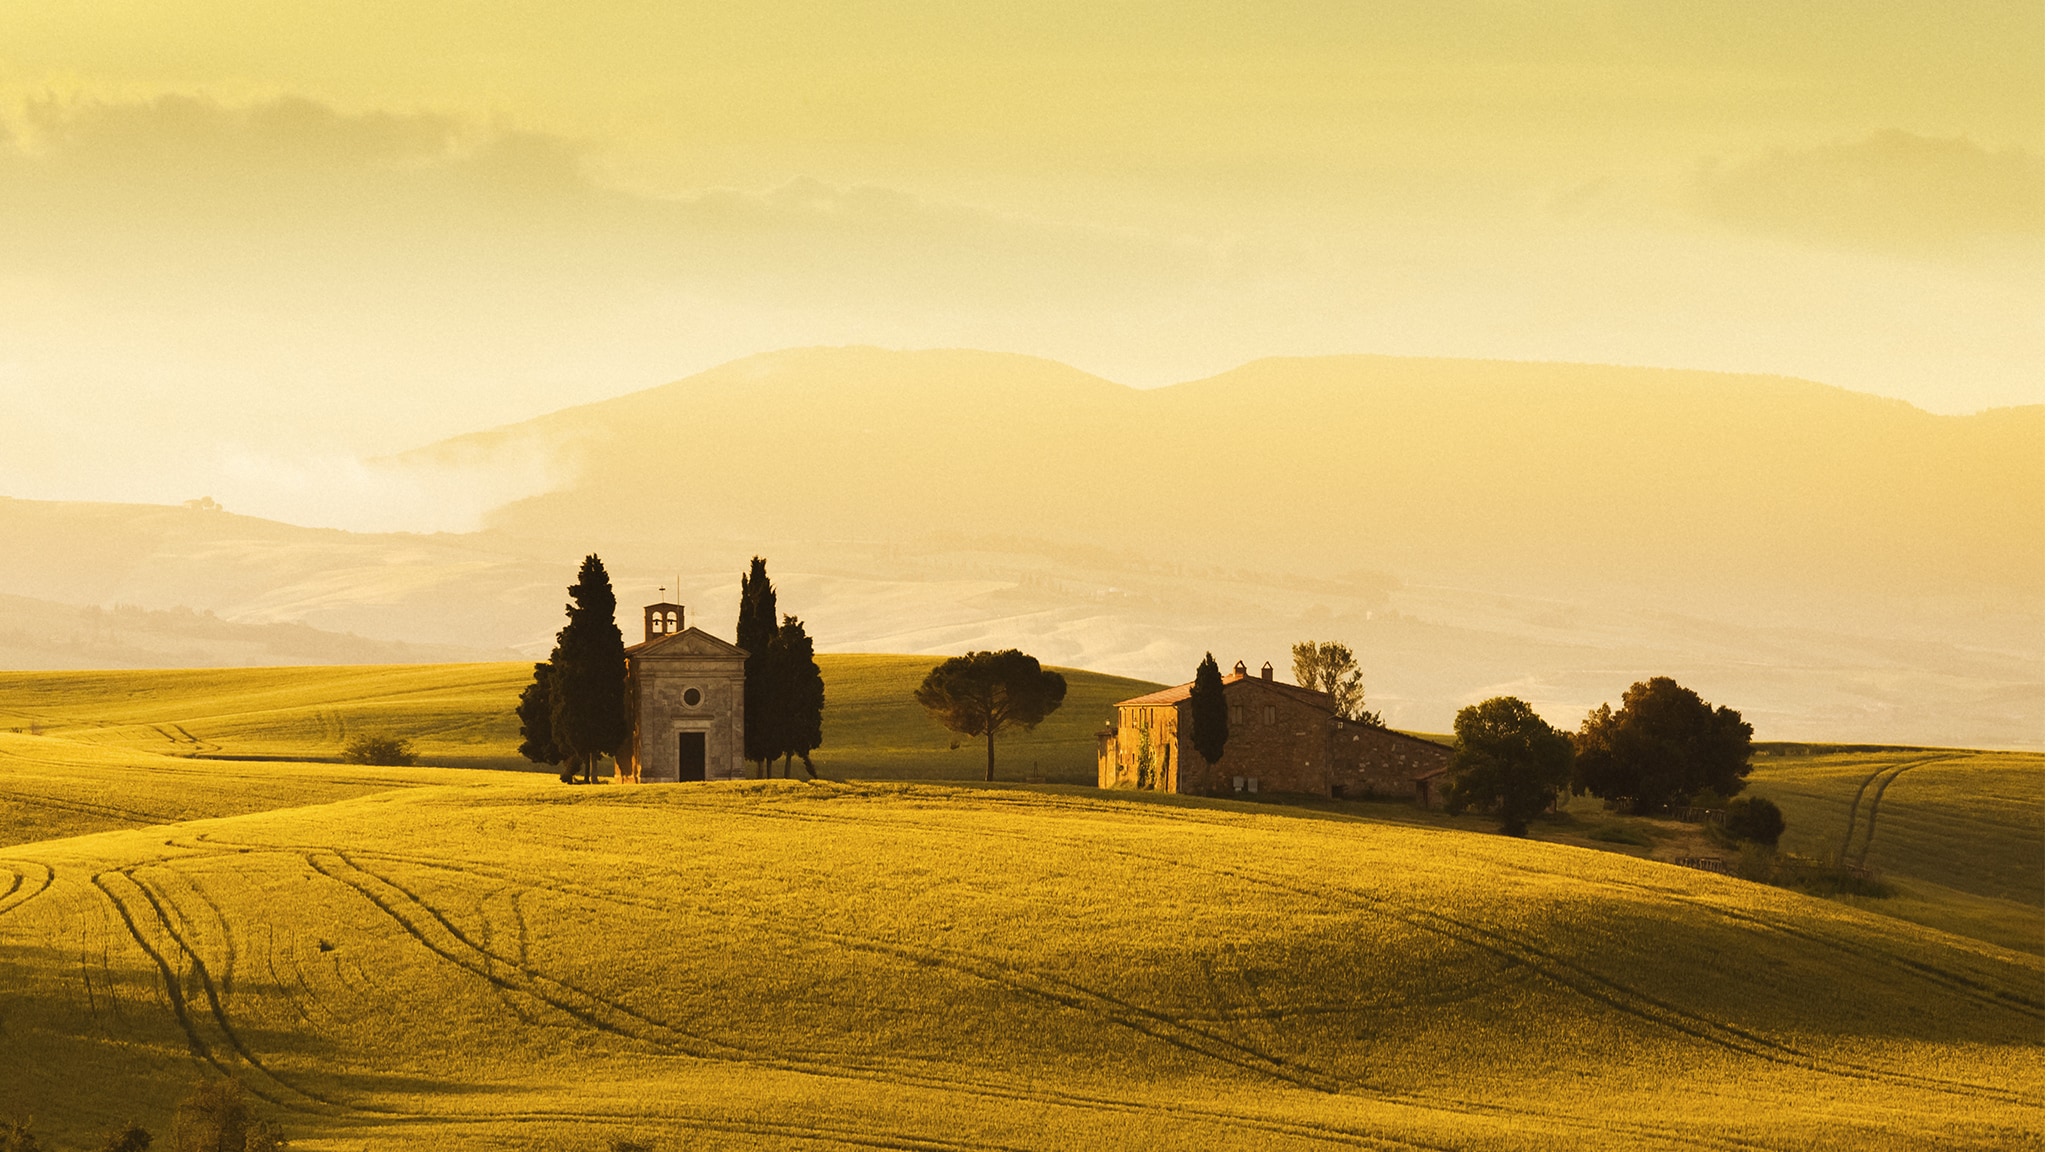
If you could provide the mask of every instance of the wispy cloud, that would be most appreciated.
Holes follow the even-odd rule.
[[[1991,150],[1961,138],[1931,138],[1892,128],[1855,141],[1793,151],[1777,151],[1734,165],[1711,162],[1701,170],[1696,188],[1696,205],[1706,216],[1735,226],[1824,241],[1887,249],[1933,253],[2019,240],[2039,241],[2043,227],[2043,162],[2041,154],[2023,149]]]

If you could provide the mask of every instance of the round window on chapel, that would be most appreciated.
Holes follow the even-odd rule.
[[[683,701],[688,706],[695,707],[702,701],[702,693],[697,688],[688,688],[683,695]]]

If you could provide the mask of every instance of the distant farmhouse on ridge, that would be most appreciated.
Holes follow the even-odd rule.
[[[1274,680],[1270,662],[1254,678],[1241,660],[1222,681],[1230,733],[1221,759],[1212,765],[1196,752],[1190,739],[1192,682],[1116,703],[1115,722],[1098,735],[1098,788],[1124,787],[1196,795],[1281,792],[1351,798],[1412,796],[1423,805],[1441,804],[1452,750],[1432,742],[1336,715],[1330,694]]]

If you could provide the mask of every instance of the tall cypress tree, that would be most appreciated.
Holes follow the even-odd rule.
[[[753,557],[747,574],[742,577],[740,603],[735,643],[746,651],[743,698],[744,726],[743,757],[759,765],[759,775],[766,776],[768,763],[781,754],[776,730],[781,712],[777,702],[770,650],[778,630],[776,594],[767,572],[765,558]]]
[[[1207,653],[1198,666],[1190,693],[1191,727],[1191,742],[1199,754],[1211,765],[1221,760],[1229,735],[1227,707],[1220,670],[1212,654]]]
[[[615,620],[616,599],[601,559],[593,553],[584,559],[576,583],[569,588],[568,621],[558,634],[550,696],[553,739],[563,754],[581,765],[586,783],[593,780],[596,756],[619,753],[631,729],[625,706],[625,662],[623,638]]]
[[[801,758],[809,777],[817,777],[809,754],[822,743],[822,716],[825,700],[824,682],[815,659],[814,644],[798,617],[786,614],[770,647],[770,665],[777,715],[771,731],[783,761],[783,777],[788,778],[791,758]]]

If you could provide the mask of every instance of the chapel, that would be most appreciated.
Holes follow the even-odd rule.
[[[744,696],[746,651],[686,623],[684,605],[660,602],[644,608],[644,641],[627,648],[627,708],[632,720],[631,735],[617,762],[620,782],[678,782],[744,778]]]

